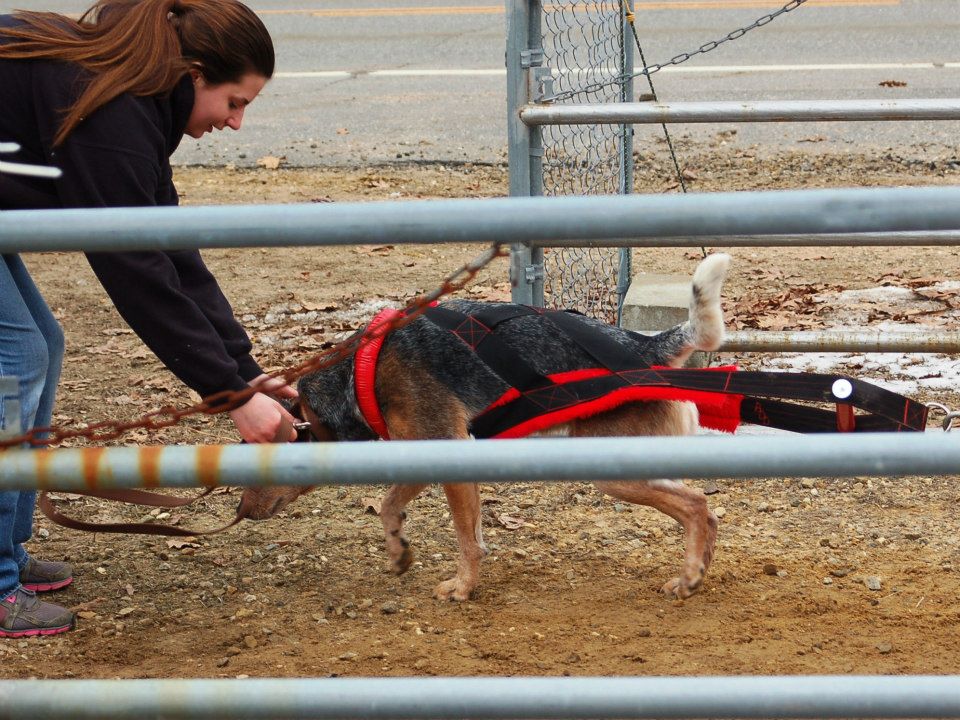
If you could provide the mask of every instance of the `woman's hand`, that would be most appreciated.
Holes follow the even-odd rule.
[[[247,383],[258,391],[243,405],[230,411],[229,414],[242,438],[249,443],[267,443],[277,441],[295,441],[297,434],[292,424],[297,421],[277,400],[284,399],[297,399],[298,392],[280,378],[272,378],[266,374],[262,374]],[[277,438],[278,434],[285,422],[289,428],[290,437],[286,438]]]
[[[228,412],[231,418],[244,441],[248,443],[268,443],[276,441],[286,442],[295,441],[297,434],[292,424],[297,421],[280,403],[262,392],[256,392],[246,403]],[[285,424],[289,431],[289,438],[277,438],[278,433]]]

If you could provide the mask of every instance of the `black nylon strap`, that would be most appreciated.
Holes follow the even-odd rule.
[[[606,368],[614,372],[620,372],[636,368],[636,359],[634,355],[626,350],[624,346],[611,337],[599,332],[585,322],[583,316],[569,311],[549,311],[544,313],[545,317],[559,328],[585,352],[598,362],[598,366]]]
[[[476,352],[479,358],[509,385],[520,390],[541,388],[555,385],[553,381],[537,372],[517,353],[497,336],[494,331],[497,325],[512,318],[536,313],[533,309],[517,305],[494,306],[488,311],[472,316],[442,307],[432,307],[424,311],[423,315],[438,326],[449,330]]]
[[[908,429],[923,431],[926,425],[927,409],[925,405],[867,382],[844,376],[809,373],[738,371],[725,372],[677,369],[657,370],[658,375],[671,386],[683,389],[700,390],[810,401],[840,403],[848,404],[889,420]],[[852,388],[851,394],[845,398],[833,396],[832,388],[837,380],[847,380]]]
[[[745,396],[742,401],[740,411],[741,419],[747,423],[787,430],[800,433],[825,433],[838,432],[836,412],[829,410],[770,399]],[[906,431],[914,431],[918,429],[890,419],[871,414],[857,415],[853,432]]]
[[[515,400],[492,408],[475,418],[470,431],[476,438],[489,438],[543,414],[600,398],[616,389],[644,386],[744,395],[739,416],[744,422],[804,433],[838,432],[836,411],[748,395],[746,388],[757,388],[761,394],[791,399],[836,402],[835,398],[825,396],[838,376],[814,375],[812,383],[797,383],[795,373],[762,373],[691,370],[658,370],[640,369],[521,393]],[[860,397],[851,396],[845,402],[869,412],[857,416],[854,431],[924,431],[926,424],[926,407],[903,397],[860,381],[851,381],[860,392]],[[777,389],[776,376],[780,376],[786,387]],[[734,382],[740,374],[751,376],[740,382]],[[869,391],[877,391],[878,397],[869,397]]]
[[[540,315],[544,313],[537,309],[529,306],[512,304],[491,304],[472,315],[493,330],[500,324],[518,317]]]
[[[744,395],[763,395],[800,400],[834,402],[841,400],[891,420],[893,428],[905,424],[921,430],[926,425],[926,407],[868,383],[839,376],[816,374],[748,372],[740,371],[729,375],[695,370],[672,369],[659,371],[656,381],[645,368],[636,368],[634,358],[613,338],[595,331],[583,321],[582,316],[560,311],[550,311],[543,315],[561,329],[601,366],[614,372],[623,374],[631,385],[651,385],[660,384],[690,390],[720,391]],[[833,383],[840,379],[847,379],[851,384],[854,393],[847,398],[834,398],[832,391]],[[836,425],[823,416],[824,427],[836,432]],[[858,418],[859,427],[866,418]]]

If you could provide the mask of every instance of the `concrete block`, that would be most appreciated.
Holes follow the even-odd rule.
[[[668,329],[687,320],[689,316],[690,286],[691,280],[689,275],[648,274],[644,273],[633,277],[622,308],[621,323],[625,329],[651,334]],[[687,363],[686,367],[705,367],[709,358],[706,353],[697,352],[693,354]]]

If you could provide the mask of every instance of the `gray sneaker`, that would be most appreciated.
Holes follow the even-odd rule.
[[[58,634],[73,629],[75,622],[74,614],[67,609],[57,605],[39,600],[34,592],[20,588],[15,593],[0,601],[0,637],[11,638]]]
[[[19,581],[24,589],[34,592],[44,592],[58,590],[68,585],[73,581],[72,568],[68,563],[55,561],[41,561],[30,557],[24,567],[20,572]]]

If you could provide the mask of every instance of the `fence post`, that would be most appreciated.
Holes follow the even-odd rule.
[[[540,24],[541,0],[507,0],[507,38],[506,53],[508,118],[509,188],[511,196],[542,196],[542,163],[543,151],[541,129],[525,125],[520,118],[521,108],[533,101],[543,83],[549,83],[550,69],[542,67],[543,59]],[[513,302],[543,306],[543,250],[515,243],[511,249],[510,277]]]

